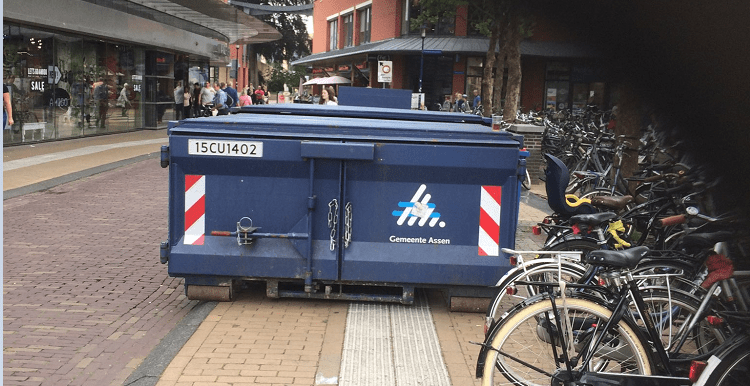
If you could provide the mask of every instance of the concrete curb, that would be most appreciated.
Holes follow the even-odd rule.
[[[124,382],[122,386],[151,386],[156,385],[164,371],[185,344],[206,318],[216,306],[219,302],[201,302],[191,309],[188,313],[160,342]]]
[[[9,190],[3,192],[3,200],[18,197],[27,194],[41,191],[49,189],[59,185],[74,181],[83,178],[108,171],[124,166],[145,160],[159,157],[160,153],[155,152],[147,154],[87,169],[77,172],[65,175],[37,183]]]

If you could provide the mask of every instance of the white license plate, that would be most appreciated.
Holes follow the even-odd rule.
[[[263,142],[243,141],[206,140],[188,139],[188,151],[189,155],[229,156],[240,157],[263,157]]]

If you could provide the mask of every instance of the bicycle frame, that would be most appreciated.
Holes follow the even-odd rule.
[[[648,312],[644,301],[638,290],[637,282],[629,270],[625,270],[626,282],[619,287],[619,293],[615,294],[608,289],[597,285],[573,283],[531,282],[517,281],[521,285],[531,285],[546,288],[546,290],[538,295],[548,297],[551,304],[557,331],[563,331],[561,324],[562,316],[555,300],[559,298],[564,300],[565,292],[560,290],[561,296],[556,296],[552,288],[566,287],[603,293],[608,299],[618,299],[615,306],[590,295],[578,293],[577,296],[581,296],[605,306],[612,310],[612,316],[601,330],[599,325],[595,327],[594,336],[599,331],[607,331],[617,325],[624,318],[629,318],[630,304],[628,297],[633,300],[636,310],[645,324],[648,340],[653,346],[657,355],[657,365],[660,372],[667,375],[645,376],[637,376],[622,374],[602,374],[593,372],[582,374],[586,379],[605,381],[617,381],[622,385],[636,384],[636,379],[638,385],[687,385],[691,382],[686,378],[672,376],[674,371],[660,337],[660,333],[657,329],[653,320]],[[552,340],[551,347],[555,360],[563,364],[568,372],[568,376],[572,375],[573,363],[580,363],[580,368],[587,369],[604,337],[602,332],[596,339],[584,358],[579,362],[582,352],[575,358],[570,358],[562,343],[560,353]],[[501,323],[495,323],[487,335],[481,349],[478,363],[484,364],[488,349],[497,350],[489,345],[499,330]],[[546,323],[547,335],[555,336],[551,323]],[[512,360],[539,372],[534,366],[517,359]],[[507,353],[497,352],[504,357],[510,357]],[[557,379],[562,383],[572,379]],[[478,365],[477,375],[481,376],[481,371]],[[507,253],[518,252],[510,250],[503,250]],[[515,307],[524,307],[523,303]],[[507,313],[513,313],[513,309]]]

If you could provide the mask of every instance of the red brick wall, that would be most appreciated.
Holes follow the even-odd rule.
[[[468,6],[464,5],[465,6],[461,6],[457,9],[455,23],[455,36],[467,36],[468,26]]]
[[[372,18],[371,41],[373,42],[392,38],[400,36],[402,7],[402,0],[374,0],[372,6]]]
[[[371,17],[371,42],[373,42],[400,36],[402,0],[376,0],[371,3],[372,10]],[[313,27],[314,31],[312,53],[327,52],[328,48],[328,18],[365,2],[365,0],[316,0],[314,4]],[[343,47],[344,42],[343,29],[343,23],[339,15],[339,48]],[[355,36],[358,32],[358,28],[355,28]],[[355,21],[355,27],[359,22]],[[355,20],[357,15],[355,9]]]
[[[545,95],[545,82],[546,60],[538,58],[522,58],[522,79],[521,104],[524,108],[524,112],[528,112],[528,110],[533,108],[537,105],[543,106]]]

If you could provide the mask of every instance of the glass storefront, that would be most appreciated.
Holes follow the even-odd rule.
[[[146,128],[164,128],[168,120],[174,119],[175,54],[151,51],[135,46],[40,29],[16,24],[3,23],[3,83],[10,89],[13,112],[14,124],[3,131],[4,145],[129,131]],[[191,61],[185,56],[181,63],[183,68],[190,68],[192,72],[202,72],[201,68],[207,68],[207,60]],[[184,70],[179,75],[184,85],[188,80]]]
[[[596,67],[585,65],[554,62],[549,62],[547,66],[546,75],[546,93],[545,108],[557,110],[565,109],[582,110],[591,104],[603,108],[607,107],[606,93],[606,83],[600,81],[606,77]]]

